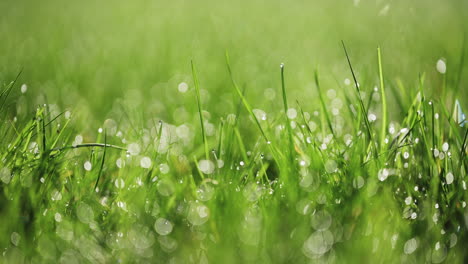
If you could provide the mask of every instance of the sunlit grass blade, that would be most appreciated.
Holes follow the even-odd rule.
[[[359,85],[349,57],[344,41],[342,41],[343,51],[344,49],[345,54],[354,82],[355,87],[357,92],[357,95],[359,103],[365,124],[366,130],[369,140],[369,144],[374,146],[374,151],[373,152],[376,157],[378,156],[377,150],[376,143],[373,139],[373,135],[369,120],[368,119],[368,114],[367,110],[364,105],[361,95],[361,93]]]
[[[288,136],[289,150],[288,149],[290,161],[293,162],[293,155],[294,147],[293,138],[293,134],[291,126],[288,115],[287,114],[289,109],[287,100],[287,96],[285,83],[284,72],[284,65],[282,62],[280,66],[281,80],[282,95],[284,111],[285,119],[285,124],[287,131]]]
[[[229,56],[227,52],[226,52],[225,56],[226,58],[226,62],[231,81],[231,82],[237,93],[241,99],[244,106],[252,118],[254,120],[266,143],[270,144],[270,141],[266,135],[260,123],[253,112],[252,108],[245,98],[245,97],[238,86],[233,77]]]
[[[198,109],[201,127],[202,135],[202,139],[204,146],[205,153],[205,157],[208,161],[209,157],[209,150],[208,145],[205,128],[204,124],[204,120],[202,111],[202,107],[200,93],[199,82],[197,72],[194,64],[192,60],[191,63],[192,74],[194,82],[196,94],[196,98]]]
[[[377,48],[378,66],[380,83],[380,87],[382,104],[382,113],[380,141],[381,151],[384,149],[385,143],[384,143],[386,135],[387,117],[387,101],[384,83],[383,72],[382,66],[381,51],[380,47]]]
[[[321,112],[322,119],[325,118],[327,125],[334,137],[336,137],[331,121],[326,105],[321,87],[319,77],[318,70],[317,68],[314,72],[314,77],[315,83],[317,90],[321,106],[322,111]]]

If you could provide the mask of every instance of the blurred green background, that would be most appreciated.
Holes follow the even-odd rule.
[[[30,107],[47,102],[70,108],[84,115],[89,124],[99,124],[116,109],[116,98],[129,98],[148,114],[174,122],[174,108],[183,104],[195,111],[194,94],[180,94],[176,86],[183,81],[191,84],[190,60],[194,60],[199,69],[202,88],[208,92],[203,97],[213,114],[225,115],[234,111],[234,93],[229,81],[224,59],[225,50],[229,51],[237,81],[246,88],[247,98],[253,99],[253,105],[268,110],[276,108],[276,103],[264,99],[264,91],[268,88],[279,88],[279,63],[286,63],[286,80],[291,99],[299,98],[302,104],[315,103],[316,94],[313,85],[313,70],[318,67],[326,89],[344,89],[343,80],[350,76],[340,41],[346,42],[360,82],[365,83],[364,91],[372,89],[378,81],[376,47],[380,45],[383,51],[384,71],[389,87],[396,87],[399,79],[409,91],[415,90],[419,74],[425,72],[429,81],[427,94],[440,91],[443,81],[435,68],[436,61],[441,58],[446,59],[448,90],[460,83],[466,85],[468,72],[458,68],[463,51],[463,40],[467,31],[468,1],[371,1],[367,0],[341,1],[179,1],[30,1],[2,0],[0,4],[1,15],[0,22],[0,81],[9,82],[23,68],[20,82],[28,84],[28,96],[24,100]],[[466,89],[460,89],[457,98],[467,98]],[[398,115],[398,110],[390,115]]]

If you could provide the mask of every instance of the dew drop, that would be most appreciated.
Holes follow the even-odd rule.
[[[155,223],[154,226],[155,229],[157,233],[164,236],[170,234],[172,231],[173,227],[172,223],[168,220],[164,218],[158,218]]]
[[[91,207],[87,204],[83,202],[81,202],[77,205],[76,209],[76,213],[79,220],[83,223],[88,224],[92,222],[94,218],[94,213]]]
[[[92,167],[92,165],[90,161],[86,161],[84,164],[84,169],[87,171],[91,171]]]
[[[23,84],[21,87],[21,93],[24,94],[26,93],[28,88],[26,84]]]
[[[330,226],[332,222],[332,217],[327,211],[323,210],[317,212],[311,216],[311,224],[313,228],[319,231],[323,231],[328,229]]]
[[[199,169],[205,174],[212,174],[214,171],[215,167],[214,163],[210,160],[200,160],[199,163]]]
[[[20,242],[21,238],[20,234],[16,232],[12,232],[11,236],[10,237],[11,243],[16,246],[18,246]]]
[[[447,173],[445,177],[446,179],[446,183],[450,185],[451,184],[453,183],[454,179],[454,177],[452,173],[450,172],[448,173]]]
[[[446,142],[444,143],[443,143],[442,147],[442,151],[447,152],[449,148],[449,144]]]
[[[127,150],[130,155],[134,156],[139,154],[141,150],[140,147],[140,145],[136,143],[132,143],[127,146]]]
[[[440,59],[439,59],[436,64],[436,68],[439,73],[444,74],[446,73],[446,64],[444,60]]]
[[[418,241],[414,238],[407,240],[404,246],[404,253],[407,254],[411,254],[417,249],[418,245]]]
[[[178,91],[182,93],[184,93],[188,91],[188,84],[184,82],[181,82],[178,86]]]
[[[117,188],[122,189],[125,187],[125,183],[123,179],[119,178],[115,180],[115,183],[114,183]]]
[[[3,183],[8,184],[10,183],[11,177],[11,172],[9,168],[5,167],[0,170],[0,179]]]
[[[150,158],[145,156],[140,159],[140,166],[143,168],[147,169],[151,167],[152,162]]]

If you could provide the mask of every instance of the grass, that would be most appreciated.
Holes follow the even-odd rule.
[[[468,219],[466,180],[468,132],[465,119],[467,74],[464,63],[465,3],[450,1],[442,3],[353,2],[293,3],[272,2],[270,7],[259,1],[222,5],[214,1],[161,3],[146,1],[135,3],[116,2],[115,6],[90,2],[65,6],[58,1],[48,0],[40,6],[31,2],[2,1],[0,7],[8,11],[0,20],[0,31],[10,38],[1,41],[0,74],[0,218],[1,263],[288,263],[345,262],[462,263],[467,261]],[[429,29],[419,26],[434,20]],[[435,65],[441,59],[446,71]],[[98,15],[92,10],[109,10]],[[428,36],[439,31],[436,40]]]

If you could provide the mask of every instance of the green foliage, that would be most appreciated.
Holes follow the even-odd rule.
[[[214,1],[129,2],[117,1],[111,6],[105,2],[65,3],[53,0],[42,2],[9,0],[1,2],[0,32],[7,37],[0,41],[0,79],[2,83],[0,94],[0,243],[2,263],[162,263],[255,263],[354,262],[455,263],[466,262],[468,217],[466,184],[468,131],[465,118],[467,73],[464,68],[466,4],[461,1],[397,3],[354,1],[299,2],[291,3],[254,1],[222,4]],[[432,28],[419,27],[430,20]],[[437,39],[428,36],[436,31]]]

